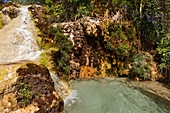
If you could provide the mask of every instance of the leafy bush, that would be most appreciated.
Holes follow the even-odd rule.
[[[51,54],[52,58],[52,59],[55,63],[56,66],[54,66],[55,70],[56,70],[61,73],[66,74],[66,75],[69,74],[70,69],[69,71],[70,65],[69,67],[70,54],[72,51],[73,46],[71,41],[70,40],[69,41],[67,36],[63,35],[61,26],[59,24],[55,29],[53,26],[49,26],[47,30],[42,32],[43,34],[41,35],[45,38],[43,40],[47,39],[51,40],[50,39],[54,41],[52,42],[51,42],[54,47],[55,44],[55,46],[60,49],[59,50],[58,52],[55,52]],[[47,45],[49,43],[48,41]]]
[[[150,57],[144,54],[140,53],[137,54],[133,56],[131,65],[129,65],[130,72],[129,73],[130,78],[134,78],[137,77],[141,79],[146,80],[150,78],[151,76],[151,72],[150,68],[151,64],[150,65],[151,60]]]
[[[162,71],[163,75],[167,76],[169,73],[168,73],[170,70],[169,71],[170,63],[170,33],[169,33],[166,35],[167,36],[162,38],[160,43],[157,49],[158,50],[158,54],[160,55],[161,60],[160,65],[159,65]]]
[[[132,43],[137,41],[136,38],[136,32],[134,28],[130,28],[130,27],[126,29],[125,26],[120,27],[119,24],[113,25],[115,24],[111,24],[108,29],[109,29],[109,35],[106,40],[107,40],[106,43],[107,41],[106,45],[107,49],[112,51],[116,53],[116,55],[120,57],[122,59],[129,57],[130,53],[133,49],[136,49],[135,45],[132,44]],[[131,40],[132,42],[130,42]],[[131,45],[129,44],[131,43]]]
[[[112,65],[112,67],[110,70],[110,72],[114,72],[115,73],[114,74],[123,75],[127,75],[127,64],[128,64],[130,60],[133,55],[133,54],[137,53],[137,48],[138,40],[137,40],[135,28],[134,29],[133,24],[129,24],[128,20],[121,22],[125,24],[120,25],[119,23],[111,23],[107,29],[108,29],[108,33],[107,30],[105,36],[104,40],[106,52],[107,53],[106,56],[108,57],[109,63],[113,64]],[[115,71],[116,71],[117,71],[116,74]]]

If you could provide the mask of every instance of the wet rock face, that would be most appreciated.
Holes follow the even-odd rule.
[[[5,7],[2,9],[3,19],[3,24],[6,25],[13,19],[17,17],[21,11],[20,10],[19,8],[10,6],[11,7]]]
[[[29,63],[24,66],[20,67],[22,68],[17,69],[18,77],[16,84],[14,84],[15,89],[16,93],[17,102],[19,106],[20,107],[22,108],[33,104],[33,105],[38,107],[39,110],[37,111],[38,113],[47,112],[62,112],[64,103],[63,102],[59,97],[57,99],[56,95],[57,95],[54,88],[54,83],[53,83],[48,70],[45,66],[35,64],[31,63]]]
[[[33,16],[33,19],[34,17],[36,24],[37,22],[38,27],[40,27],[44,25],[45,19],[43,17],[44,14],[45,16],[46,10],[43,6],[34,4],[35,5],[30,6],[29,9],[31,12]]]
[[[92,77],[94,73],[88,73],[91,75],[87,76],[81,76],[81,72],[82,73],[86,73],[88,71],[85,71],[83,72],[84,68],[84,66],[89,66],[90,68],[97,67],[98,67],[100,63],[100,55],[102,54],[98,53],[102,51],[100,41],[96,42],[95,41],[99,33],[99,29],[97,28],[99,24],[99,20],[94,20],[90,18],[83,18],[73,22],[62,23],[59,25],[61,25],[63,30],[63,34],[69,37],[69,40],[71,40],[74,46],[70,61],[69,60],[71,70],[70,73],[70,77],[73,78],[79,78]],[[57,27],[58,23],[54,23],[53,26],[53,27]]]
[[[32,75],[33,76],[34,74],[34,77],[40,77],[41,79],[48,80],[50,82],[52,82],[52,80],[50,76],[50,74],[48,70],[45,66],[41,65],[37,65],[32,63],[28,63],[24,68],[24,66],[16,70],[16,72],[17,72],[19,76],[23,76],[23,77],[27,75]]]
[[[100,41],[96,42],[94,41],[98,38],[99,30],[99,26],[101,19],[97,18],[98,19],[87,17],[85,17],[74,22],[58,23],[56,23],[52,24],[55,29],[58,25],[58,24],[62,26],[62,30],[64,35],[68,36],[70,41],[72,41],[72,43],[74,46],[73,51],[70,56],[70,62],[69,60],[70,66],[70,78],[80,78],[80,73],[82,65],[83,66],[95,67],[95,68],[99,66],[100,62],[101,52],[102,54],[102,48],[100,44]],[[44,14],[46,14],[45,8],[42,6],[37,5],[33,5],[29,7],[29,9],[32,13],[34,20],[39,28],[42,29],[46,29],[48,25],[46,24],[48,24],[43,17]],[[89,75],[92,76],[94,75]]]

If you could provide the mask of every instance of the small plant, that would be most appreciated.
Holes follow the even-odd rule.
[[[33,99],[34,93],[32,92],[29,84],[26,84],[20,81],[17,85],[16,87],[18,90],[17,98],[19,106],[21,107],[25,107],[26,105],[30,104],[32,99]]]

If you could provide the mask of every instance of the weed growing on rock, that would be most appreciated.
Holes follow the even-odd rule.
[[[18,90],[18,98],[17,98],[19,106],[21,107],[25,107],[26,105],[30,104],[32,99],[33,99],[34,93],[32,92],[29,84],[26,84],[20,81],[17,85],[16,87]]]

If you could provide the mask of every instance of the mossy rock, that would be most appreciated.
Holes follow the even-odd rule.
[[[9,87],[10,88],[13,83],[15,83],[18,76],[17,77],[16,69],[22,66],[23,65],[25,65],[25,63],[17,63],[19,64],[15,63],[17,64],[9,64],[11,65],[7,64],[1,64],[0,67],[0,93],[4,92],[10,89],[6,88]]]
[[[17,69],[16,72],[17,72],[19,76],[34,75],[38,75],[38,76],[42,78],[40,79],[44,79],[52,81],[52,80],[49,75],[50,75],[49,71],[48,70],[45,66],[40,64],[41,65],[38,65],[34,63],[28,63],[23,66]]]
[[[38,59],[37,60],[37,61],[47,67],[50,71],[51,72],[56,73],[57,70],[55,70],[55,66],[56,66],[54,61],[53,58],[53,54],[58,52],[59,50],[59,48],[51,48],[42,53]]]
[[[54,84],[50,75],[49,71],[44,65],[40,64],[31,63],[27,63],[16,70],[17,74],[18,72],[18,77],[17,81],[13,86],[16,92],[17,102],[20,108],[25,107],[26,107],[32,104],[36,103],[36,107],[37,105],[39,109],[38,112],[62,112],[63,110],[64,103],[62,99],[59,97],[55,91]]]

